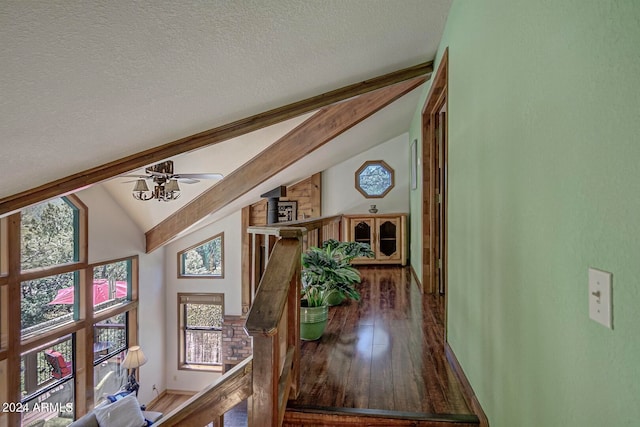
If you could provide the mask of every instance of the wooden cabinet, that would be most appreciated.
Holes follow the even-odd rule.
[[[344,215],[344,225],[343,236],[346,241],[356,241],[370,244],[371,247],[375,254],[375,258],[358,258],[353,260],[353,264],[406,264],[406,214],[364,214],[362,215]]]

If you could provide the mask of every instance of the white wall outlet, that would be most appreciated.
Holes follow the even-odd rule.
[[[613,318],[612,307],[612,274],[607,272],[592,268],[589,268],[589,315],[591,319],[613,330],[612,316]]]

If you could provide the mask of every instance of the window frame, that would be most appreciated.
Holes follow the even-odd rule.
[[[222,372],[223,368],[223,356],[222,333],[225,314],[224,293],[183,293],[181,292],[177,294],[177,310],[178,332],[178,370],[200,371],[215,372]],[[186,328],[186,304],[199,304],[218,305],[222,307],[222,322],[219,329],[221,335],[220,354],[220,362],[217,364],[191,364],[186,362],[186,333],[189,329]],[[188,301],[191,297],[192,301]]]
[[[75,238],[74,255],[75,261],[66,263],[22,270],[21,212],[14,213],[7,217],[0,218],[0,368],[8,374],[0,377],[0,387],[7,401],[19,402],[26,399],[33,401],[37,396],[61,385],[73,388],[73,414],[76,419],[88,412],[91,406],[90,399],[94,393],[94,366],[100,361],[95,359],[93,327],[108,318],[125,313],[127,347],[138,344],[138,316],[139,256],[135,255],[91,264],[87,263],[88,253],[88,208],[76,195],[68,195],[63,198],[78,209],[74,218]],[[9,303],[21,298],[20,283],[27,281],[65,273],[74,273],[74,318],[69,322],[58,325],[27,337],[22,335],[20,305]],[[23,378],[29,385],[31,394],[22,396],[22,377],[21,373],[22,355],[38,352],[69,335],[73,338],[72,373],[55,381],[48,382],[39,390],[33,388],[34,378]],[[98,312],[93,312],[92,283],[93,267],[128,260],[130,270],[127,299]],[[7,414],[9,425],[19,425],[21,418],[21,413]],[[28,375],[38,375],[38,370],[30,370]],[[82,367],[92,367],[92,369],[79,369]],[[34,365],[31,359],[28,364]],[[117,353],[114,349],[110,354]]]
[[[221,232],[215,235],[197,243],[177,253],[177,278],[184,279],[224,279],[225,267],[224,262],[225,258],[224,253],[224,232]],[[184,262],[183,258],[187,252],[204,245],[218,238],[220,238],[220,260],[221,272],[219,275],[211,274],[184,274]]]
[[[87,267],[92,279],[89,283],[93,284],[93,277],[95,268],[117,263],[122,262],[127,262],[127,294],[125,298],[112,305],[96,310],[96,305],[94,305],[92,300],[92,309],[95,316],[113,308],[128,304],[134,300],[133,295],[134,289],[137,289],[137,282],[138,278],[133,276],[135,269],[134,265],[137,261],[137,257],[126,257],[92,264]]]
[[[395,173],[394,169],[390,166],[383,160],[370,160],[365,162],[356,170],[355,175],[355,188],[366,198],[383,198],[394,188],[395,184]],[[372,165],[376,165],[380,166],[385,169],[390,173],[390,184],[380,195],[374,194],[370,194],[365,190],[361,187],[360,178],[361,173],[368,167]]]

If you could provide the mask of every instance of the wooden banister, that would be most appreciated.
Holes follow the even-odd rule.
[[[290,233],[284,228],[286,236],[276,242],[258,288],[254,302],[249,312],[245,326],[246,333],[253,337],[253,349],[255,357],[254,368],[253,398],[248,413],[250,426],[263,426],[268,427],[281,425],[286,407],[286,403],[291,393],[296,396],[299,389],[299,360],[300,356],[299,325],[300,273],[301,237],[305,229],[298,229],[296,233]]]
[[[165,416],[158,424],[164,427],[183,425],[205,425],[213,422],[216,427],[220,425],[224,413],[245,399],[252,397],[248,405],[248,427],[273,427],[282,425],[288,399],[297,397],[300,387],[300,317],[299,310],[301,283],[301,254],[313,235],[313,244],[329,238],[340,239],[341,216],[331,216],[268,226],[250,227],[246,230],[252,235],[252,249],[254,254],[262,252],[255,243],[259,241],[265,242],[263,271],[254,271],[250,274],[258,280],[260,285],[252,285],[251,294],[253,299],[245,324],[245,330],[253,341],[253,356],[246,359],[205,389]],[[252,268],[257,268],[257,263],[252,261]]]
[[[272,253],[271,260],[260,283],[258,292],[246,321],[245,330],[251,336],[263,335],[271,336],[277,333],[278,325],[283,314],[289,290],[287,285],[290,281],[300,264],[300,245],[298,239],[285,238],[278,241]]]
[[[253,387],[253,358],[249,357],[237,365],[222,377],[159,420],[155,425],[165,427],[191,425],[206,425],[213,421],[217,422],[223,414],[239,403],[251,396]]]

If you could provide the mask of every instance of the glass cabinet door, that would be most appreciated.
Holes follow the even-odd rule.
[[[372,245],[372,225],[370,220],[364,220],[356,221],[356,222],[353,228],[353,240],[357,242],[366,243]]]
[[[398,239],[399,225],[397,218],[376,218],[376,227],[378,235],[378,242],[376,255],[378,259],[391,260],[400,259],[400,253],[398,249],[399,241]]]

